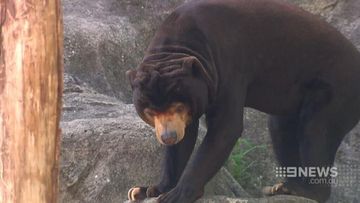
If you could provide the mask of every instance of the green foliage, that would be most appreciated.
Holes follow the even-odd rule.
[[[266,145],[259,145],[255,144],[249,140],[244,138],[240,138],[234,148],[226,164],[226,166],[229,171],[233,176],[244,188],[249,190],[253,190],[262,184],[262,177],[257,174],[257,172],[261,166],[261,163],[258,161],[261,160],[261,156],[266,152]]]

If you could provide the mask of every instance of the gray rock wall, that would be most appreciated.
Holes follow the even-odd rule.
[[[136,68],[140,61],[147,46],[157,27],[167,14],[183,1],[181,0],[81,0],[63,0],[64,20],[65,72],[75,76],[95,90],[110,96],[115,97],[127,103],[131,102],[130,88],[126,82],[125,75],[125,71],[132,68]]]

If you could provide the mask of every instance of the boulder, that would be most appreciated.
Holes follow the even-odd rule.
[[[63,0],[64,22],[64,58],[65,72],[75,76],[79,79],[86,83],[95,90],[109,96],[115,97],[127,103],[131,102],[130,87],[126,82],[125,73],[128,69],[135,68],[141,60],[144,52],[151,38],[157,27],[167,14],[183,1],[181,0],[145,0],[104,0],[100,1],[96,0]]]
[[[280,195],[271,197],[263,198],[232,198],[225,196],[219,196],[205,197],[200,199],[195,202],[198,203],[316,203],[316,201],[311,200],[301,197],[292,196],[286,195]],[[156,203],[156,199],[154,197],[153,199],[149,199],[142,202],[143,203]],[[128,203],[132,203],[129,201],[125,202]]]

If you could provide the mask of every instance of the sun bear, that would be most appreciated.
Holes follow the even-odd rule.
[[[203,195],[205,185],[223,165],[243,130],[243,117],[244,107],[250,107],[269,114],[269,129],[275,151],[280,167],[332,167],[337,150],[343,138],[357,123],[360,117],[360,55],[357,49],[339,32],[327,23],[316,16],[288,4],[269,0],[201,0],[184,4],[171,13],[159,28],[150,44],[142,62],[137,69],[126,72],[133,90],[133,102],[139,116],[146,122],[155,128],[157,140],[166,146],[165,158],[160,181],[152,186],[142,187],[135,187],[129,190],[129,200],[139,200],[148,197],[157,197],[159,203],[192,203]],[[311,184],[309,177],[287,177],[283,183],[276,184],[264,191],[269,195],[286,194],[302,196],[324,202],[329,198],[331,188],[329,183]],[[200,116],[206,115],[207,134],[192,159],[188,161],[196,142]]]

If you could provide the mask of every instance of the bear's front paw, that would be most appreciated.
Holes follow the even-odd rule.
[[[263,192],[264,194],[269,196],[274,195],[283,194],[296,195],[294,191],[291,191],[288,187],[287,188],[283,182],[279,183],[278,183],[272,186],[268,186],[263,188]]]
[[[157,201],[159,203],[192,203],[194,202],[203,195],[203,190],[195,190],[195,189],[191,187],[181,186],[176,186],[176,187],[167,193],[160,195]]]
[[[129,189],[128,194],[128,199],[131,201],[143,200],[147,197],[146,193],[147,191],[147,187],[131,187],[133,188]]]
[[[290,195],[301,196],[306,198],[313,199],[319,202],[325,202],[329,198],[331,189],[329,185],[321,186],[323,185],[310,185],[293,182],[286,182],[282,183],[279,183],[272,186],[265,187],[262,192],[266,195],[274,195],[285,194]]]
[[[153,197],[157,197],[162,194],[162,193],[157,186],[151,186],[147,188],[146,194],[148,198]]]
[[[131,188],[128,192],[128,199],[131,201],[143,200],[147,198],[155,197],[159,197],[158,196],[163,193],[161,193],[156,186],[152,186],[148,187],[135,187]]]

